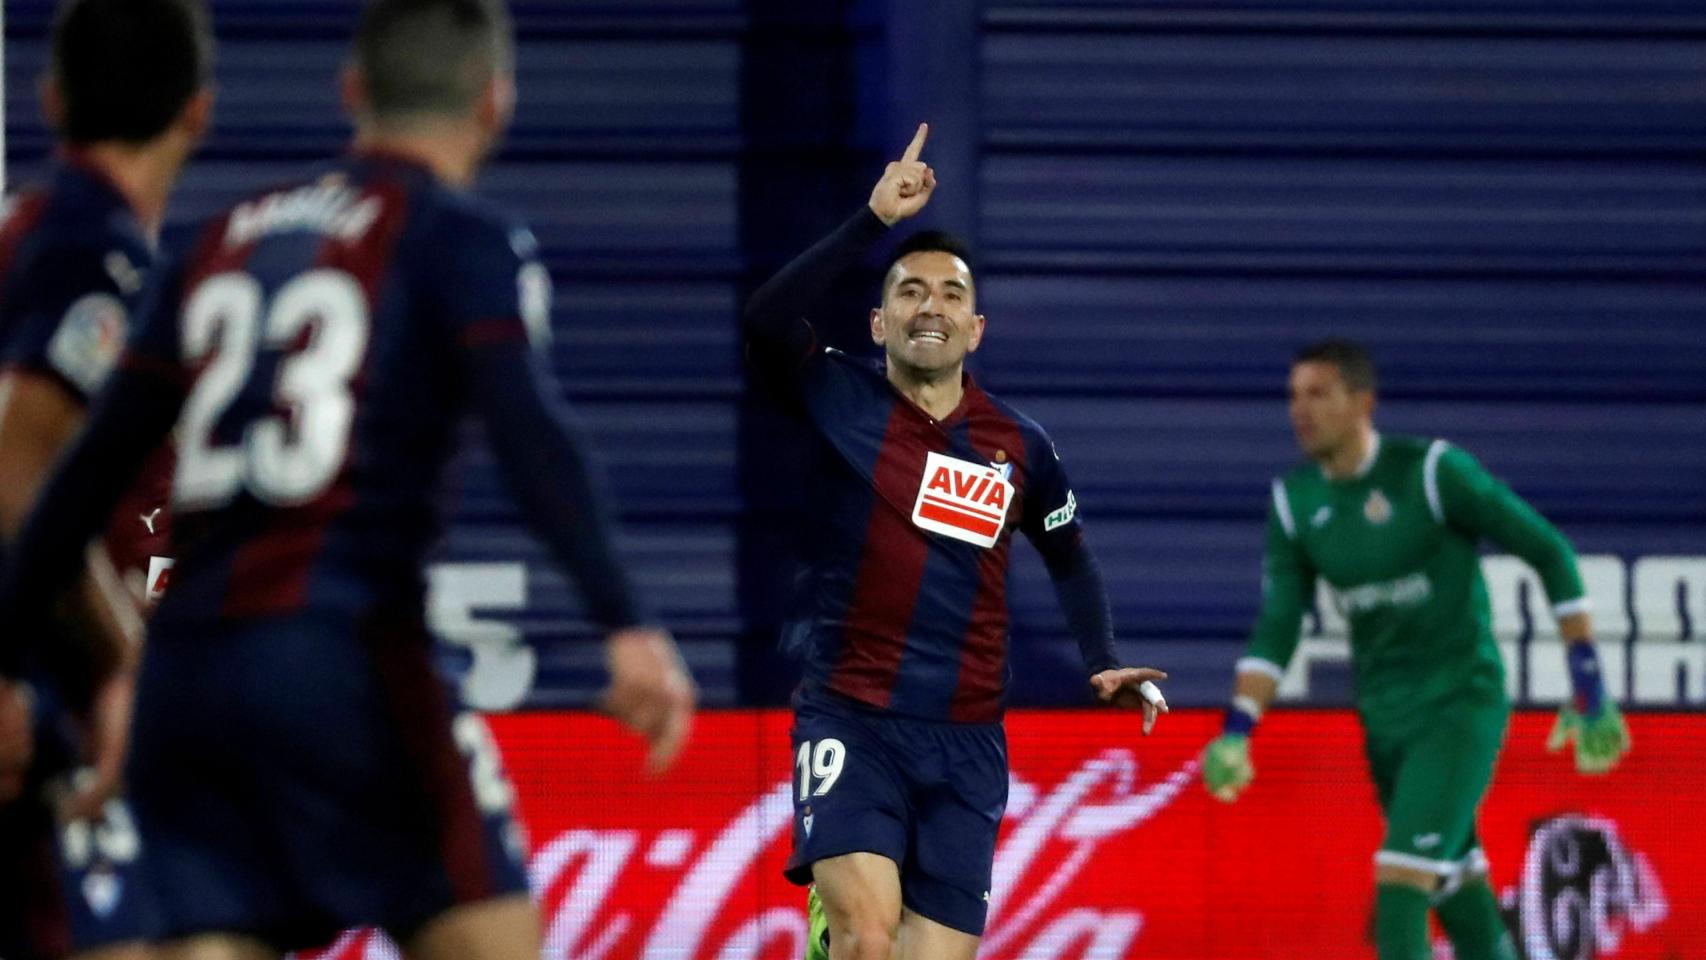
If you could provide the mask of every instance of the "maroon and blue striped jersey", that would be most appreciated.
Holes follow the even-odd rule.
[[[187,251],[160,270],[118,371],[25,529],[6,599],[14,604],[64,577],[72,562],[62,545],[86,525],[77,508],[108,503],[149,442],[176,426],[179,455],[171,490],[176,562],[170,587],[151,621],[151,634],[190,633],[211,623],[310,615],[354,617],[422,602],[425,558],[441,535],[448,469],[465,415],[477,414],[526,519],[580,584],[590,620],[610,629],[638,622],[641,614],[610,544],[603,501],[537,345],[549,336],[550,283],[531,232],[403,157],[368,152],[337,161],[313,176],[242,202],[201,229]]]
[[[156,260],[155,247],[122,192],[93,166],[71,153],[55,165],[44,184],[7,201],[0,226],[0,369],[44,377],[58,384],[77,405],[84,406],[104,383],[119,358],[148,275]],[[163,508],[172,465],[169,444],[156,453],[148,469],[113,513],[105,542],[117,568],[128,576],[148,578],[160,566],[169,519]]]
[[[0,365],[50,377],[82,404],[99,389],[122,351],[131,315],[155,256],[150,241],[122,193],[94,168],[70,158],[56,165],[45,185],[7,201],[0,230]]]
[[[803,699],[831,692],[875,708],[926,719],[987,723],[1001,717],[1008,677],[1007,573],[1013,532],[1022,531],[1045,557],[1090,673],[1116,666],[1105,592],[1084,542],[1074,494],[1052,443],[1040,425],[983,390],[967,375],[960,407],[938,421],[901,394],[878,363],[820,346],[804,311],[819,292],[887,231],[879,219],[864,209],[756,293],[745,317],[748,353],[760,376],[809,422],[816,448],[810,482],[810,529],[793,617],[784,629],[783,646],[804,660]]]

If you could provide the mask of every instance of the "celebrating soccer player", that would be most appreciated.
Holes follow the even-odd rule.
[[[192,957],[255,957],[318,944],[347,926],[382,926],[420,960],[537,958],[541,937],[522,870],[521,836],[510,816],[512,793],[483,722],[461,710],[435,670],[423,617],[424,557],[441,530],[441,491],[459,420],[472,411],[481,421],[526,518],[582,588],[589,616],[608,632],[609,710],[653,742],[652,766],[664,767],[685,741],[695,695],[669,634],[650,626],[612,549],[606,505],[545,371],[551,292],[532,234],[464,192],[509,120],[514,95],[509,20],[500,0],[373,0],[364,8],[344,89],[357,129],[355,150],[304,181],[251,198],[209,223],[186,256],[164,269],[119,368],[23,529],[0,595],[0,622],[29,621],[81,564],[84,544],[146,455],[176,426],[180,454],[172,486],[176,576],[152,619],[139,681],[128,778],[166,928]]]
[[[1574,698],[1561,709],[1551,747],[1574,743],[1577,770],[1587,774],[1607,772],[1629,748],[1628,732],[1600,677],[1581,581],[1571,546],[1557,530],[1467,453],[1443,441],[1381,436],[1373,428],[1376,376],[1369,354],[1357,344],[1334,340],[1307,347],[1298,354],[1290,372],[1290,412],[1299,445],[1309,461],[1273,482],[1264,565],[1262,610],[1238,673],[1223,735],[1208,745],[1202,763],[1205,786],[1218,798],[1232,802],[1254,779],[1249,740],[1299,642],[1301,615],[1312,603],[1318,578],[1330,585],[1349,624],[1357,694],[1370,767],[1387,826],[1376,864],[1376,939],[1380,960],[1422,960],[1431,956],[1427,913],[1433,909],[1462,960],[1514,960],[1516,955],[1498,912],[1475,829],[1475,814],[1493,773],[1510,712],[1476,548],[1486,539],[1528,562],[1540,576],[1567,647]]]
[[[13,539],[61,451],[84,423],[85,405],[106,379],[118,357],[154,256],[155,240],[174,181],[209,124],[212,40],[204,10],[196,0],[76,0],[62,7],[53,32],[51,66],[43,84],[44,111],[56,129],[62,152],[46,184],[11,201],[0,234],[0,534]],[[112,513],[104,550],[92,552],[90,574],[63,616],[36,637],[42,655],[20,671],[17,623],[7,623],[7,660],[16,681],[0,679],[0,956],[28,960],[91,951],[107,957],[134,954],[138,942],[158,932],[141,861],[147,855],[118,787],[133,679],[137,610],[163,530],[164,473],[157,468],[135,487],[125,507]],[[138,581],[138,596],[129,595],[114,572]]]
[[[886,355],[882,365],[821,346],[806,315],[820,293],[900,221],[923,210],[936,186],[934,172],[920,158],[928,130],[922,124],[901,159],[888,165],[865,207],[756,291],[744,315],[748,352],[759,374],[814,430],[814,528],[801,586],[803,615],[786,626],[784,645],[806,661],[793,734],[795,822],[787,876],[796,883],[815,882],[812,953],[840,960],[902,958],[972,960],[984,926],[997,831],[1007,799],[1008,767],[1001,720],[1007,676],[1008,615],[1005,588],[1012,532],[1021,529],[1043,555],[1084,660],[1087,682],[1102,701],[1143,708],[1146,734],[1165,705],[1153,683],[1163,672],[1118,666],[1106,594],[1061,463],[1042,427],[981,389],[963,370],[964,357],[980,345],[986,329],[967,252],[953,238],[934,232],[915,234],[892,255],[869,330]]]

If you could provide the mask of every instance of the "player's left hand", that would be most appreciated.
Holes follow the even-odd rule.
[[[1168,706],[1154,681],[1166,680],[1168,674],[1153,668],[1122,667],[1102,671],[1090,677],[1090,683],[1100,701],[1124,708],[1142,708],[1144,715],[1143,732],[1146,736],[1151,732],[1159,716],[1169,712]],[[1151,692],[1144,691],[1145,683]]]
[[[1606,697],[1597,716],[1587,717],[1580,713],[1568,702],[1562,706],[1547,742],[1548,752],[1559,752],[1573,742],[1576,770],[1583,775],[1602,775],[1612,770],[1633,744],[1625,721],[1613,700]]]

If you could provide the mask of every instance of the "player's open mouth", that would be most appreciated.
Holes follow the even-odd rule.
[[[909,339],[914,342],[925,342],[945,344],[948,340],[947,333],[940,331],[919,331],[911,334]]]

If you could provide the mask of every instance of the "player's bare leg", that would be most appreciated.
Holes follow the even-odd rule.
[[[161,946],[157,955],[163,960],[275,960],[282,956],[281,952],[256,939],[238,934],[212,933],[198,935],[170,942]]]
[[[896,862],[878,854],[861,852],[820,860],[813,864],[813,876],[829,927],[831,960],[889,960],[897,943],[902,911],[899,871]]]
[[[453,907],[429,922],[405,944],[405,951],[412,960],[538,960],[542,947],[542,936],[537,908],[526,894],[516,894]]]
[[[974,960],[980,943],[979,937],[951,928],[908,910],[903,913],[897,940],[896,960]]]

